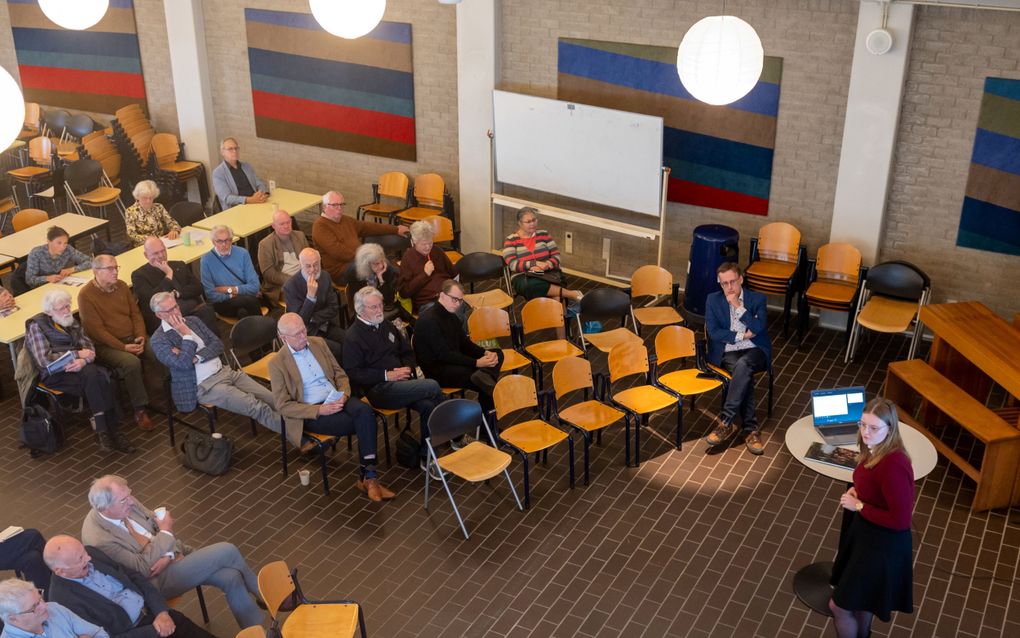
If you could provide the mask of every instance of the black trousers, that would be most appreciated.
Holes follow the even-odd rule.
[[[94,363],[90,363],[77,372],[58,372],[47,376],[43,381],[46,386],[76,396],[84,396],[93,415],[100,411],[106,418],[96,418],[96,430],[100,432],[107,431],[110,425],[116,425],[116,419],[113,413],[116,404],[112,383],[106,370]]]
[[[0,544],[0,570],[13,570],[32,582],[39,588],[48,590],[51,576],[51,572],[43,561],[42,555],[45,544],[45,540],[41,533],[34,529],[25,529],[24,531]]]
[[[344,436],[355,434],[358,440],[359,457],[363,466],[375,465],[377,450],[377,423],[373,412],[370,407],[355,397],[349,397],[342,410],[334,414],[321,416],[315,419],[305,419],[304,428],[311,432],[333,436]]]
[[[246,316],[260,316],[262,307],[259,298],[253,295],[239,295],[225,301],[215,302],[213,305],[217,313],[231,317],[242,318]]]

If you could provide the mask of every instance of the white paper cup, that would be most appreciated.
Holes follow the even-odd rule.
[[[301,485],[306,486],[310,484],[310,470],[299,470],[299,476]]]
[[[157,520],[162,520],[165,518],[167,511],[167,507],[162,506],[154,509],[154,514]]]
[[[215,439],[220,439],[224,436],[221,433],[217,432],[214,433],[210,436]]]

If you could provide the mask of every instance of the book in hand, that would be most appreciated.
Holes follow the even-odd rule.
[[[64,370],[68,364],[75,360],[76,356],[73,351],[67,351],[59,358],[47,364],[47,371],[50,375]]]
[[[0,533],[0,542],[3,542],[17,535],[24,531],[23,527],[15,526],[9,526]]]
[[[856,466],[858,461],[858,453],[852,450],[843,447],[835,446],[818,442],[813,442],[805,454],[805,459],[845,469],[853,470]]]

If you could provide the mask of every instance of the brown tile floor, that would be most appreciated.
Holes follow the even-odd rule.
[[[90,478],[112,471],[130,479],[135,495],[149,506],[170,505],[182,537],[194,546],[227,539],[238,545],[254,567],[282,557],[299,570],[304,590],[316,598],[355,598],[363,604],[372,636],[515,636],[832,636],[829,620],[806,609],[791,592],[791,577],[800,566],[833,557],[838,537],[840,485],[795,461],[782,444],[786,425],[807,412],[807,394],[811,387],[864,384],[872,394],[881,388],[886,363],[905,356],[908,342],[900,337],[870,337],[855,364],[842,365],[842,335],[814,327],[801,347],[777,334],[778,316],[772,318],[776,350],[775,415],[763,423],[767,454],[754,458],[740,446],[709,455],[699,437],[707,433],[718,402],[714,393],[689,417],[682,451],[668,444],[675,414],[655,418],[642,441],[642,467],[623,467],[622,434],[611,431],[593,451],[591,485],[567,489],[563,453],[552,453],[548,466],[533,467],[532,508],[524,514],[515,510],[504,485],[456,486],[455,493],[473,537],[464,542],[447,501],[440,497],[424,512],[421,473],[390,466],[383,479],[400,494],[395,502],[373,506],[354,489],[355,461],[343,448],[330,461],[333,495],[323,497],[315,458],[291,456],[291,476],[281,477],[277,438],[264,431],[252,439],[246,420],[224,415],[221,428],[238,443],[233,469],[218,479],[183,469],[167,442],[164,419],[153,433],[130,432],[141,451],[130,456],[100,454],[80,418],[71,421],[68,446],[52,458],[33,460],[16,443],[18,411],[7,353],[0,355],[0,379],[3,385],[0,485],[2,524],[33,525],[48,535],[80,532]],[[973,484],[941,458],[934,472],[919,482],[914,522],[916,611],[874,627],[875,636],[1020,636],[1020,591],[1017,587],[1020,521],[1017,510],[970,514]],[[231,637],[237,630],[220,594],[209,592],[212,632]],[[188,594],[182,610],[199,619],[195,597]],[[300,487],[296,470],[311,469],[312,486]],[[510,467],[520,489],[520,463]],[[759,386],[760,415],[764,416],[764,393]]]

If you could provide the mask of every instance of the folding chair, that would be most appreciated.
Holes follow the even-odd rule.
[[[272,620],[272,629],[279,635],[289,638],[311,638],[317,636],[329,636],[337,638],[353,638],[359,630],[362,638],[367,636],[360,604],[352,600],[319,601],[306,599],[297,580],[296,570],[290,571],[285,561],[280,560],[266,564],[258,573],[258,587]],[[294,608],[281,623],[282,608],[287,601],[294,602]]]

